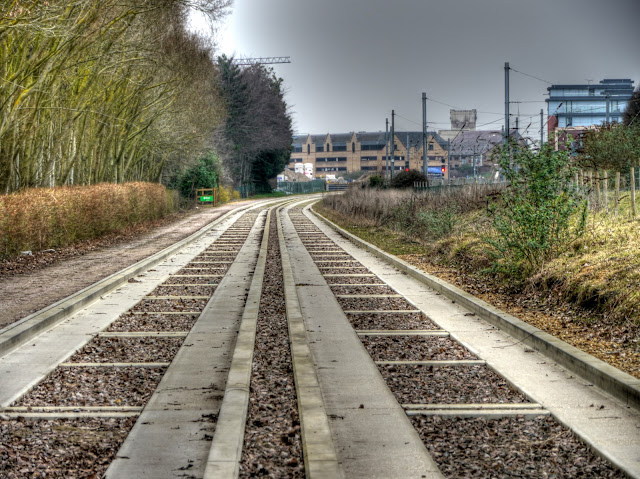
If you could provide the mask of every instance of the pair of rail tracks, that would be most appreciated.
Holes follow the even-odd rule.
[[[11,399],[1,412],[0,476],[17,477],[42,471],[64,476],[74,462],[77,476],[107,473],[107,477],[171,477],[178,473],[191,477],[248,477],[252,474],[297,477],[364,477],[341,438],[336,422],[345,419],[335,412],[330,372],[318,370],[318,355],[332,355],[314,340],[310,306],[297,268],[314,268],[323,279],[314,286],[330,290],[335,313],[369,356],[356,358],[381,377],[406,417],[422,442],[410,446],[427,449],[440,468],[414,472],[420,477],[508,477],[568,476],[624,477],[623,473],[588,448],[542,406],[493,369],[477,352],[455,340],[451,334],[339,245],[311,219],[300,201],[245,213],[193,259],[159,283],[144,298],[52,368],[50,372]],[[260,346],[268,336],[289,348],[288,359],[294,384],[285,378],[267,386],[266,394],[259,395],[257,380],[270,374],[257,372],[265,350],[282,346]],[[278,387],[295,390],[287,410],[267,392]],[[267,431],[252,448],[270,450],[266,456],[247,452],[248,430]],[[277,428],[285,412],[293,406],[300,415],[281,433]],[[386,452],[374,438],[362,438],[374,456],[385,457]],[[150,464],[165,455],[171,467],[153,469]],[[139,445],[158,436],[164,439],[148,448]],[[202,378],[210,367],[217,370],[209,381]],[[273,327],[278,313],[285,321],[280,328]],[[23,347],[14,356],[29,359]],[[299,439],[302,457],[293,457]],[[291,249],[299,240],[305,251]],[[218,356],[204,360],[214,350]],[[16,361],[8,354],[2,361]],[[273,273],[277,262],[282,272]]]

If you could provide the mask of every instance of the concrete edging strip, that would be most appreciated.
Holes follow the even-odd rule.
[[[265,226],[258,259],[245,306],[233,355],[222,402],[203,478],[207,479],[216,478],[238,478],[249,402],[251,373],[255,342],[258,316],[266,263],[271,211],[269,211],[265,221]]]
[[[580,376],[631,407],[640,410],[640,380],[610,365],[519,319],[428,273],[422,271],[348,232],[309,207],[305,208],[328,225],[343,237],[429,287],[474,313],[482,319],[504,331],[523,343],[539,351],[563,367]]]
[[[251,205],[229,211],[188,237],[158,252],[91,285],[0,330],[0,357],[5,355],[31,339],[45,330],[65,320],[81,309],[113,290],[138,274],[159,263],[180,249],[197,240],[214,227],[231,216],[251,207]]]
[[[284,235],[278,210],[278,235],[280,246],[287,319],[289,330],[289,336],[300,420],[306,479],[313,479],[325,478],[330,479],[338,479],[345,476],[338,460],[319,383],[310,349],[294,280],[291,262],[284,239]]]

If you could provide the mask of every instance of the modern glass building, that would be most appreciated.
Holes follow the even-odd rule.
[[[557,128],[563,128],[581,126],[599,125],[607,122],[621,122],[623,113],[634,91],[633,81],[629,79],[604,79],[598,84],[581,84],[553,85],[548,88],[549,98],[545,100],[547,104],[548,116],[557,118]]]

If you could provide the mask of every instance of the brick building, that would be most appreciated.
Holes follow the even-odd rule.
[[[321,178],[329,174],[338,176],[356,171],[386,173],[386,141],[384,132],[353,132],[348,134],[300,135],[294,136],[293,149],[288,167],[294,169],[296,163],[313,163],[315,177]],[[422,131],[418,132],[395,132],[395,153],[394,170],[398,172],[407,169],[422,170]],[[447,142],[435,132],[427,132],[428,167],[447,168]],[[391,157],[389,167],[391,171]],[[445,176],[449,175],[447,170]]]

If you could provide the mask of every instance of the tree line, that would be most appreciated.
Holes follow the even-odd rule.
[[[7,193],[24,188],[107,182],[150,181],[175,182],[186,170],[205,158],[216,158],[236,183],[261,178],[259,157],[273,163],[274,151],[280,164],[284,146],[291,143],[290,122],[280,80],[260,65],[242,71],[229,59],[214,60],[214,43],[188,30],[189,11],[195,9],[203,13],[211,28],[227,13],[231,0],[10,0],[0,6],[0,192]]]

